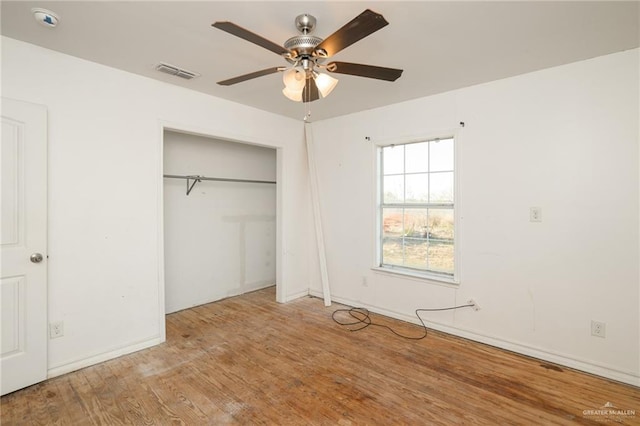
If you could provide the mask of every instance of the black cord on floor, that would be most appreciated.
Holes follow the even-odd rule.
[[[453,310],[468,307],[473,307],[473,304],[467,304],[458,306],[443,308],[435,308],[429,309],[423,308],[415,310],[415,314],[422,325],[423,329],[423,334],[417,337],[411,336],[407,336],[397,332],[389,326],[381,324],[374,323],[370,316],[370,312],[365,308],[354,307],[343,309],[337,309],[332,314],[333,321],[342,326],[359,326],[355,328],[348,328],[348,330],[353,332],[362,330],[370,326],[374,326],[384,328],[388,330],[399,337],[411,340],[421,340],[427,336],[427,328],[423,320],[419,314],[420,312]],[[356,321],[343,322],[337,319],[335,315],[341,313],[346,313]]]

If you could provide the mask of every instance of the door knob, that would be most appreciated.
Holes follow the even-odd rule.
[[[33,263],[40,263],[43,259],[43,255],[40,253],[35,253],[30,256],[30,261]]]

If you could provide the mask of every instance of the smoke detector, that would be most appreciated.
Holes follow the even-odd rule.
[[[36,21],[40,24],[46,27],[51,28],[55,28],[59,21],[59,16],[55,13],[49,10],[40,8],[32,8],[32,12]]]

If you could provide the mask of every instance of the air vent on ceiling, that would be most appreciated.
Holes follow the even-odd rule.
[[[201,76],[197,72],[189,71],[169,64],[163,63],[159,63],[155,68],[157,71],[176,76],[185,79],[189,80]]]

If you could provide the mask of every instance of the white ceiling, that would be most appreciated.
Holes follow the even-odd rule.
[[[4,35],[92,61],[272,112],[300,119],[305,114],[304,105],[287,100],[282,94],[281,74],[273,74],[228,87],[216,85],[218,81],[270,67],[286,65],[285,61],[274,53],[212,27],[214,21],[231,21],[278,44],[297,34],[293,18],[303,12],[317,17],[316,35],[325,38],[367,8],[383,14],[390,25],[338,53],[333,59],[403,69],[405,74],[395,82],[334,74],[341,81],[331,95],[310,104],[313,119],[317,120],[351,113],[637,47],[639,43],[640,2],[546,1],[474,2],[323,1],[275,2],[161,1],[152,2],[20,1],[3,1],[1,5],[1,31]],[[162,61],[200,73],[201,77],[188,81],[154,71],[154,66]],[[32,7],[44,7],[57,13],[61,19],[57,29],[46,28],[36,23],[31,13]]]

